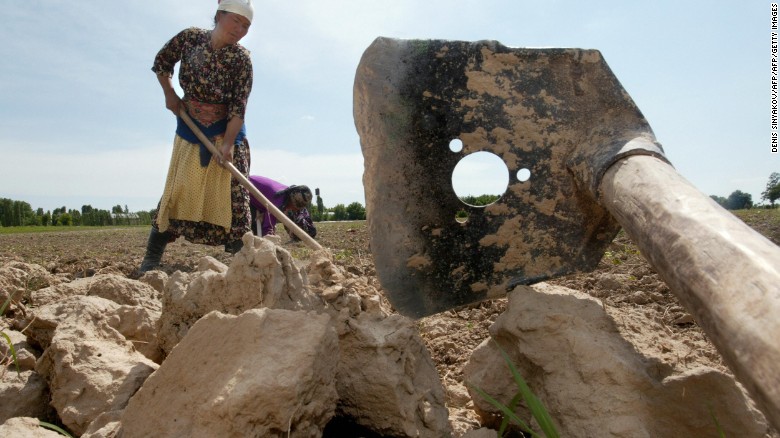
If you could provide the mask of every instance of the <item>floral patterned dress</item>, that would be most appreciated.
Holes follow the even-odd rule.
[[[247,232],[252,231],[248,192],[228,171],[212,159],[205,167],[199,158],[200,145],[186,140],[177,132],[165,190],[154,219],[155,225],[159,230],[170,234],[172,240],[181,235],[193,243],[215,245],[226,244],[239,240]],[[202,126],[207,128],[235,117],[244,118],[248,99],[252,86],[253,72],[249,51],[239,44],[231,45],[214,51],[211,46],[211,31],[196,28],[188,28],[179,33],[164,45],[155,58],[152,70],[157,74],[172,77],[175,64],[180,62],[179,81],[184,93],[183,101],[191,117]],[[234,166],[247,177],[251,160],[248,141],[242,134],[234,146]],[[220,146],[222,132],[210,138],[216,146]]]

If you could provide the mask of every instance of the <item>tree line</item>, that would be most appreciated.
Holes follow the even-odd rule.
[[[45,211],[41,208],[35,209],[27,202],[5,198],[0,198],[0,226],[4,227],[23,226],[106,226],[129,225],[151,225],[155,210],[130,212],[127,206],[115,205],[110,211],[96,208],[89,205],[83,205],[80,210],[63,207],[49,211]],[[366,211],[362,204],[355,202],[348,205],[339,204],[331,208],[326,208],[318,194],[317,199],[317,205],[310,204],[309,208],[313,221],[329,221],[362,220],[366,219]]]
[[[34,210],[28,202],[4,198],[0,198],[0,227],[23,226],[104,226],[127,225],[151,225],[155,210],[130,212],[127,206],[116,205],[112,207],[111,211],[94,208],[90,205],[83,205],[80,210],[63,207],[48,211],[38,208]],[[317,188],[316,204],[309,203],[309,211],[313,220],[318,222],[327,221],[362,220],[366,219],[366,209],[360,202],[354,202],[347,205],[338,204],[331,208],[326,208]],[[725,208],[731,210],[749,209],[754,207],[752,196],[740,190],[736,190],[727,197],[712,195],[711,198]],[[765,189],[760,196],[762,200],[769,202],[768,208],[776,208],[775,203],[780,197],[780,173],[774,171],[770,176]],[[498,199],[499,195],[482,195],[476,197],[470,195],[460,199],[467,204],[478,206],[487,205]]]
[[[154,210],[148,211],[142,211],[130,213],[127,206],[123,207],[119,205],[112,207],[111,211],[94,208],[90,205],[83,205],[80,210],[63,207],[48,211],[38,208],[34,210],[28,202],[4,198],[0,198],[0,226],[6,227],[19,226],[103,226],[126,225],[150,225]]]
[[[348,205],[338,204],[331,208],[326,208],[320,195],[319,189],[315,189],[316,197],[316,205],[310,203],[308,210],[314,222],[329,221],[362,220],[366,220],[366,210],[362,204],[358,202],[353,202]]]
[[[734,210],[749,209],[754,207],[752,195],[745,193],[740,190],[736,190],[727,197],[723,197],[715,195],[709,196],[723,207],[729,210]],[[774,171],[769,177],[765,190],[761,193],[761,200],[769,202],[768,208],[775,208],[775,203],[780,197],[780,173]]]

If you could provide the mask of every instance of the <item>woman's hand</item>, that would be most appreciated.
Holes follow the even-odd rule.
[[[223,136],[220,148],[220,164],[225,165],[225,162],[233,163],[234,145],[237,136],[244,122],[243,119],[236,117],[231,117],[228,122],[224,136]]]
[[[233,163],[233,150],[234,152],[233,142],[228,143],[223,140],[220,149],[220,157],[218,157],[219,163],[224,166],[228,163]]]
[[[173,89],[168,92],[166,90],[165,96],[165,100],[166,108],[170,110],[174,115],[178,116],[180,112],[182,101]]]
[[[160,85],[164,93],[166,108],[173,112],[175,116],[178,116],[181,108],[182,102],[174,89],[171,77],[165,74],[158,74],[157,77]]]

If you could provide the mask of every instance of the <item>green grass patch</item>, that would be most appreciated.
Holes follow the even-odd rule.
[[[39,425],[44,428],[52,430],[66,437],[71,438],[73,437],[63,429],[56,425],[47,422],[41,421],[39,419]]]
[[[353,254],[352,250],[348,249],[343,249],[345,250],[340,250],[336,251],[334,255],[334,259],[340,261],[345,261],[353,258]]]
[[[15,348],[12,341],[8,335],[4,332],[0,332],[0,337],[4,338],[7,343],[11,356],[12,361],[15,365],[16,370],[18,375],[20,375],[20,368],[17,357]],[[4,362],[2,365],[5,366]]]
[[[754,209],[732,211],[733,214],[739,218],[749,226],[776,244],[780,246],[780,208],[773,209],[753,208]]]
[[[770,209],[754,208],[752,209],[731,211],[732,213],[748,224],[755,223],[766,223],[773,224],[780,227],[780,208]]]
[[[470,385],[477,393],[497,409],[503,413],[504,417],[497,436],[501,437],[507,429],[509,422],[514,422],[525,432],[529,434],[534,438],[542,438],[539,434],[534,431],[521,419],[514,412],[521,400],[524,401],[546,438],[560,438],[557,430],[547,410],[538,398],[531,390],[511,360],[508,354],[503,350],[495,339],[491,339],[499,350],[505,362],[509,368],[518,390],[517,394],[513,397],[508,406],[502,404],[485,392],[476,386]]]
[[[726,435],[722,428],[722,427],[715,414],[711,405],[712,404],[708,404],[708,410],[711,418],[714,424],[716,429],[717,435],[720,438],[726,438]]]

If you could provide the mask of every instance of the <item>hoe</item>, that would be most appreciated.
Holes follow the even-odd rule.
[[[380,281],[394,307],[402,314],[416,318],[503,295],[519,285],[527,285],[575,272],[593,270],[621,226],[707,334],[740,381],[751,394],[774,426],[780,430],[780,249],[695,188],[673,169],[645,118],[596,50],[510,48],[493,41],[468,42],[377,38],[363,54],[354,83],[354,119],[360,136],[365,168],[364,181],[371,245]],[[460,160],[470,154],[484,151],[497,155],[507,166],[509,186],[497,201],[483,208],[463,204],[452,188],[452,172]],[[448,147],[454,138],[463,142],[460,151]],[[466,222],[455,221],[460,210],[467,212]]]

